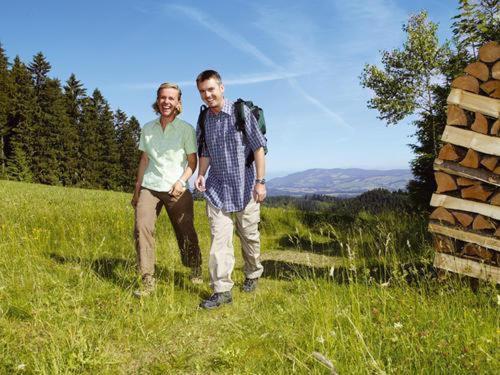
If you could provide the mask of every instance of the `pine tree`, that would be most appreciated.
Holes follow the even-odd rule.
[[[30,73],[25,65],[21,61],[17,55],[10,72],[10,77],[12,84],[12,89],[10,97],[10,108],[7,118],[8,127],[9,131],[7,135],[5,144],[6,164],[7,178],[28,182],[33,180],[33,174],[31,169],[34,140],[33,131],[33,120],[37,105]]]
[[[115,115],[115,121],[118,131],[119,136],[120,154],[121,168],[122,182],[121,180],[122,189],[126,191],[132,191],[134,188],[139,158],[141,153],[138,147],[141,129],[138,120],[133,116],[127,121],[124,113],[118,110]]]
[[[69,121],[68,126],[63,136],[65,140],[63,144],[63,154],[64,160],[63,164],[64,168],[62,172],[63,180],[63,184],[68,185],[77,185],[80,179],[79,170],[80,152],[79,154],[80,128],[82,120],[82,106],[86,91],[81,82],[77,80],[75,75],[71,74],[64,87],[64,96],[66,111]]]
[[[9,131],[7,119],[10,105],[9,102],[9,97],[12,92],[12,86],[8,66],[8,59],[0,42],[0,177],[6,177],[6,165],[5,144],[7,140],[7,135]]]
[[[82,101],[82,118],[79,129],[79,153],[80,157],[78,170],[80,178],[78,185],[87,188],[99,186],[99,152],[98,143],[99,139],[98,134],[99,130],[98,123],[98,109],[93,97],[85,97]]]

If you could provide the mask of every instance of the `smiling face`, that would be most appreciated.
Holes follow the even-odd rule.
[[[197,85],[200,96],[204,103],[216,113],[221,110],[224,103],[224,97],[223,95],[224,91],[224,87],[222,83],[217,80],[213,78],[208,79],[200,82]]]
[[[161,117],[165,118],[171,121],[180,113],[181,104],[179,92],[176,88],[162,88],[158,93],[157,101],[156,103]]]

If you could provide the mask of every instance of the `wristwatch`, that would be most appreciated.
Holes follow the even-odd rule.
[[[260,184],[265,185],[266,181],[264,177],[263,179],[255,179],[255,183],[256,183]]]

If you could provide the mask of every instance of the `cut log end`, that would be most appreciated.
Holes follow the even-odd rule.
[[[492,72],[492,77],[495,79],[500,80],[500,60],[493,65],[491,72]]]
[[[475,115],[475,119],[471,127],[471,130],[483,134],[487,134],[488,132],[488,121],[486,117],[482,114],[480,112],[476,112]]]
[[[452,254],[456,252],[456,248],[455,241],[452,239],[443,235],[435,234],[434,233],[433,238],[434,247],[437,252],[444,253]]]
[[[445,222],[450,224],[453,225],[456,223],[455,218],[446,208],[442,207],[438,207],[431,213],[430,218],[430,219],[437,220],[441,222]]]
[[[495,224],[489,219],[482,215],[477,215],[473,222],[472,227],[475,230],[487,230],[487,231],[491,230],[495,230],[496,228]]]
[[[478,152],[470,148],[467,152],[466,156],[464,158],[459,164],[465,167],[477,169],[479,166],[480,158]]]
[[[493,253],[489,250],[486,248],[473,243],[467,243],[463,248],[462,252],[461,253],[462,256],[467,256],[477,258],[488,261],[491,261],[493,257]]]
[[[479,48],[479,58],[482,62],[491,63],[496,61],[500,59],[500,46],[498,42],[493,41],[488,43]]]
[[[453,216],[454,216],[459,223],[465,228],[466,228],[472,223],[474,219],[473,215],[463,212],[456,211],[452,211]]]
[[[454,178],[450,175],[446,173],[442,172],[436,172],[434,173],[437,186],[437,188],[436,192],[439,193],[456,190],[458,188]]]
[[[464,127],[468,126],[468,122],[466,114],[464,110],[457,105],[448,105],[447,112],[447,125],[460,126],[464,126]]]
[[[494,80],[490,80],[480,85],[481,90],[483,91],[491,97],[496,98],[500,97],[498,96],[500,92],[500,81],[495,79]]]
[[[497,165],[498,161],[498,157],[496,156],[487,156],[483,158],[480,163],[482,165],[486,168],[491,171],[494,171]]]
[[[462,177],[458,177],[457,180],[458,187],[459,186],[463,187],[475,185],[478,185],[482,182],[468,178]]]
[[[456,148],[452,144],[446,143],[441,149],[439,153],[438,158],[442,160],[454,161],[458,161],[460,159],[460,155],[457,152]]]
[[[482,81],[487,81],[489,77],[489,70],[487,65],[481,62],[476,62],[469,64],[464,70],[465,72]]]
[[[462,198],[467,199],[474,199],[479,201],[486,202],[488,198],[492,195],[493,192],[487,189],[482,185],[474,185],[476,186],[471,186],[463,189],[461,190],[461,194]]]
[[[480,93],[479,92],[479,81],[474,77],[466,75],[467,76],[460,76],[453,80],[451,86],[454,88],[463,89],[461,90],[472,92],[476,94]]]

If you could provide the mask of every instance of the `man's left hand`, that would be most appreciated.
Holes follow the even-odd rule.
[[[265,200],[266,196],[266,188],[265,184],[256,183],[254,187],[253,193],[254,199],[257,203],[261,203]]]

